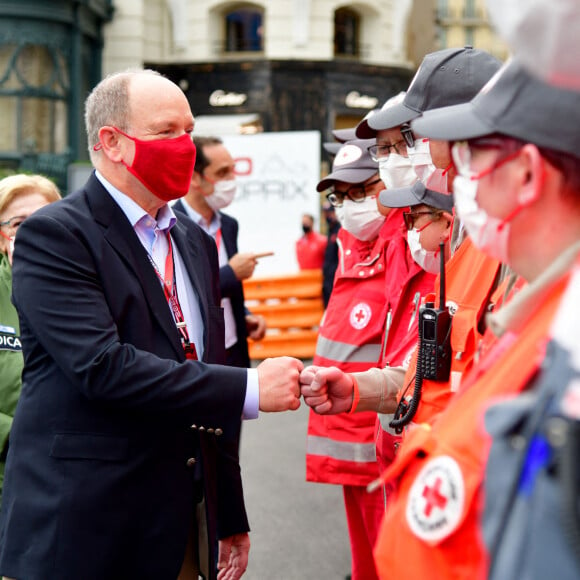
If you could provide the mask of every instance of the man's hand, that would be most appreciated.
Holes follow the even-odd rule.
[[[249,533],[239,533],[219,541],[218,576],[218,580],[237,580],[242,577],[247,567],[250,547]]]
[[[259,405],[260,410],[266,412],[273,412],[291,410],[297,410],[300,406],[300,392],[299,377],[303,367],[302,361],[289,357],[268,358],[257,366],[259,381],[259,394],[260,398]]]
[[[265,334],[266,330],[266,321],[264,317],[260,315],[249,314],[245,316],[247,331],[248,329],[248,335],[252,340],[257,341],[262,340]]]
[[[254,271],[257,261],[256,255],[253,253],[238,253],[231,257],[228,263],[234,272],[236,278],[240,281],[251,277]]]
[[[352,378],[346,373],[335,367],[322,367],[310,366],[303,370],[300,376],[301,392],[306,403],[318,414],[336,414],[350,411],[353,401],[353,394],[354,390]]]

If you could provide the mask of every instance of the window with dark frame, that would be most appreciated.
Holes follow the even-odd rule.
[[[225,16],[225,52],[259,52],[263,51],[263,14],[258,10],[251,8],[242,8],[229,12]]]
[[[353,10],[346,8],[342,8],[335,11],[334,24],[334,56],[353,56],[355,57],[360,55],[360,16]]]

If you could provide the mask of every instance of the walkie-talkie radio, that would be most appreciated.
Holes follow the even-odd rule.
[[[419,334],[418,357],[413,394],[410,400],[405,397],[401,399],[389,425],[395,432],[400,434],[405,426],[411,422],[417,411],[421,399],[423,379],[438,381],[447,381],[450,373],[451,359],[451,346],[450,342],[451,328],[451,316],[446,306],[445,285],[445,269],[444,244],[440,243],[440,295],[439,308],[435,309],[435,303],[427,303],[419,309]]]
[[[438,381],[446,381],[449,377],[451,361],[451,346],[450,342],[451,316],[446,306],[445,285],[445,275],[444,244],[440,243],[441,256],[440,265],[440,292],[439,309],[435,308],[434,302],[428,302],[419,309],[419,333],[420,341],[419,352],[420,358],[417,364],[421,364],[422,378]]]

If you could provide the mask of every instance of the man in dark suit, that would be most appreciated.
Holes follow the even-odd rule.
[[[220,287],[225,321],[226,364],[244,368],[250,366],[247,339],[249,335],[254,340],[262,340],[266,330],[266,322],[262,316],[253,314],[245,308],[242,281],[252,276],[257,262],[256,255],[251,253],[239,253],[237,244],[238,230],[237,220],[221,211],[233,201],[236,192],[235,169],[235,162],[220,138],[215,137],[193,136],[197,154],[191,184],[187,194],[172,206],[179,216],[185,214],[215,239],[218,250]]]
[[[249,540],[237,451],[240,417],[257,417],[258,410],[273,411],[299,408],[297,377],[303,363],[288,357],[266,360],[254,370],[211,364],[224,361],[223,313],[220,307],[215,242],[188,219],[177,221],[167,202],[187,193],[196,153],[190,135],[195,123],[187,99],[176,85],[152,71],[131,71],[112,75],[98,84],[87,100],[85,116],[91,157],[96,170],[83,189],[28,218],[20,227],[14,253],[13,300],[18,310],[25,363],[22,392],[12,428],[0,522],[0,575],[21,580],[72,580],[113,579],[168,580],[197,578],[197,562],[189,547],[195,544],[196,512],[204,495],[207,508],[208,543],[211,550],[216,532],[221,539],[219,565],[232,578],[240,578],[247,564]]]

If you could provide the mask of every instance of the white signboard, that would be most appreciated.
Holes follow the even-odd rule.
[[[222,136],[224,143],[236,161],[238,187],[234,202],[224,210],[239,221],[238,247],[240,252],[274,252],[274,256],[260,258],[253,277],[266,277],[278,274],[290,274],[299,271],[295,250],[295,243],[302,234],[302,213],[309,213],[315,216],[315,229],[319,232],[320,206],[316,186],[320,179],[320,133],[316,131],[299,132],[261,133],[254,135]]]

